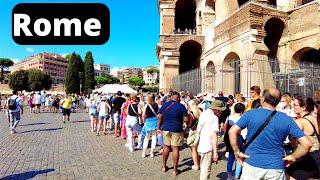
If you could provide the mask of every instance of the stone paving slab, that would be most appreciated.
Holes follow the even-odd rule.
[[[79,112],[71,114],[71,121],[63,124],[61,119],[62,115],[59,113],[55,114],[51,113],[30,114],[27,108],[17,129],[17,133],[13,135],[10,134],[10,130],[3,111],[0,112],[0,179],[47,179],[51,180],[60,179],[103,179],[107,180],[116,179],[193,179],[199,179],[199,172],[191,170],[192,161],[190,149],[186,148],[181,151],[180,157],[179,168],[183,172],[176,177],[172,177],[172,169],[165,173],[161,173],[162,155],[157,155],[153,158],[147,157],[143,159],[141,156],[141,150],[131,153],[124,147],[125,141],[119,138],[113,138],[111,132],[107,135],[96,136],[90,130],[90,122],[87,114]],[[226,162],[222,159],[217,165],[213,164],[212,168],[211,179],[226,179]],[[172,167],[172,157],[170,155],[167,166]]]

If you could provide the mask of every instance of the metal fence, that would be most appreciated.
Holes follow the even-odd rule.
[[[190,70],[177,76],[172,78],[173,89],[180,91],[189,91],[195,94],[202,92],[215,93],[221,89],[225,94],[234,94],[239,92],[243,94],[244,96],[249,97],[250,87],[254,85],[258,85],[262,88],[277,87],[282,93],[286,92],[295,93],[312,97],[316,99],[320,99],[320,63],[304,62],[286,63],[286,61],[280,61],[276,59],[263,60],[253,59],[240,60],[234,59],[219,65],[213,65],[209,67]]]

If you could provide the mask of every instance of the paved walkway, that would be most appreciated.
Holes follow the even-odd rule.
[[[11,135],[3,110],[0,114],[0,179],[70,179],[175,179],[172,175],[172,169],[165,173],[160,172],[161,166],[162,156],[156,154],[156,157],[152,158],[148,157],[143,159],[141,156],[141,150],[131,153],[124,147],[125,141],[119,138],[113,138],[111,134],[97,137],[94,133],[90,132],[89,121],[87,114],[83,113],[73,113],[71,117],[71,122],[64,124],[61,121],[61,114],[44,113],[36,114],[31,114],[26,111],[17,129],[17,134]],[[179,169],[183,171],[176,179],[199,179],[199,173],[191,170],[192,161],[190,157],[190,150],[187,148],[181,152]],[[226,162],[223,160],[218,163],[213,165],[211,179],[225,179],[226,175],[225,170]],[[170,155],[168,165],[172,168],[172,158]]]

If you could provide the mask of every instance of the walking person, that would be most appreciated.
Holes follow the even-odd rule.
[[[110,114],[111,107],[108,102],[107,99],[107,97],[103,97],[100,104],[98,105],[97,109],[99,112],[99,122],[97,127],[97,131],[96,135],[99,136],[99,133],[101,125],[103,125],[103,134],[106,135],[106,124],[110,117],[109,112]]]
[[[122,92],[120,91],[118,91],[116,96],[118,96],[112,100],[112,105],[114,113],[113,115],[114,125],[114,137],[119,137],[121,133],[120,125],[121,121],[120,117],[121,113],[121,108],[123,103],[127,101],[122,97]],[[118,134],[118,130],[120,131]]]
[[[127,109],[130,103],[131,103],[130,94],[126,94],[125,96],[126,98],[126,102],[122,104],[121,111],[121,136],[123,139],[127,139],[126,123],[127,113]],[[110,124],[110,128],[111,130],[111,126]],[[127,142],[128,144],[128,139]]]
[[[197,150],[201,157],[200,162],[200,180],[205,180],[210,178],[211,166],[212,162],[217,162],[218,160],[218,152],[217,148],[219,128],[219,117],[217,116],[221,115],[222,111],[226,110],[226,103],[222,101],[218,100],[212,100],[210,108],[205,111],[200,115],[199,120],[197,127],[197,131],[199,132],[199,142]]]
[[[151,136],[152,141],[151,144],[150,157],[154,157],[154,150],[156,146],[157,140],[157,130],[156,132],[157,126],[157,121],[158,121],[157,117],[158,107],[157,103],[154,102],[155,97],[153,94],[149,94],[151,95],[148,95],[147,103],[144,107],[143,111],[142,116],[143,123],[144,125],[142,129],[142,133],[144,138],[142,154],[143,159],[145,156],[146,158],[146,152],[149,142],[149,137]]]
[[[97,127],[97,122],[99,117],[99,113],[97,109],[96,103],[93,97],[92,97],[88,100],[87,105],[88,111],[90,119],[91,129],[92,132],[95,132]]]
[[[131,96],[131,99],[132,103],[130,104],[129,105],[127,109],[126,127],[128,138],[128,147],[130,152],[133,152],[135,149],[133,141],[133,130],[134,132],[134,129],[138,136],[138,143],[137,148],[140,148],[141,150],[142,141],[141,136],[141,132],[142,128],[139,123],[139,120],[138,120],[141,115],[142,111],[138,105],[139,101],[137,98],[137,94],[136,96],[135,94]]]
[[[41,103],[41,95],[39,91],[35,96],[35,103],[36,107],[34,108],[36,108],[35,112],[38,113],[40,113]]]
[[[277,112],[275,109],[281,98],[281,94],[279,90],[274,88],[271,88],[264,90],[261,100],[262,108],[251,110],[245,113],[235,125],[233,125],[229,131],[229,139],[236,158],[243,167],[241,179],[245,180],[250,179],[285,179],[285,167],[293,163],[298,159],[302,157],[309,152],[312,144],[308,137],[302,132],[292,118],[281,112]],[[284,152],[283,143],[288,135],[289,135],[298,140],[299,144],[296,150],[290,155],[286,155],[284,158]],[[241,152],[238,145],[237,140],[240,133],[243,128],[247,128],[248,132],[247,134],[246,149]]]
[[[241,169],[242,171],[242,166],[236,161],[234,176],[233,175],[233,165],[236,159],[235,158],[234,153],[230,144],[228,132],[232,126],[233,125],[237,123],[237,122],[243,114],[245,110],[245,105],[242,103],[238,103],[234,106],[234,113],[229,116],[226,122],[226,133],[224,139],[224,141],[226,145],[226,149],[228,149],[229,154],[227,164],[227,166],[228,180],[237,179],[235,180],[240,179]],[[237,141],[239,146],[243,143],[246,136],[246,129],[241,131],[241,135],[239,135]]]
[[[31,94],[28,100],[29,107],[30,109],[30,113],[34,113],[35,104],[34,103],[34,94]]]
[[[295,121],[298,125],[301,130],[308,136],[312,143],[312,146],[307,155],[306,155],[297,161],[287,168],[287,173],[290,177],[290,179],[320,179],[320,150],[319,152],[320,138],[319,133],[320,120],[316,118],[312,115],[316,105],[312,98],[308,97],[297,96],[294,101],[294,110],[296,114],[300,117]],[[296,145],[295,140],[292,140],[294,148]]]
[[[15,130],[21,118],[21,115],[23,115],[23,105],[21,100],[18,96],[18,92],[15,90],[14,89],[12,94],[13,94],[8,100],[7,105],[8,103],[7,109],[9,112],[10,122],[11,134],[17,133],[16,132],[16,130]]]
[[[173,156],[173,175],[175,176],[179,174],[178,166],[179,158],[179,148],[183,145],[184,141],[183,126],[183,122],[188,122],[188,114],[186,109],[180,102],[180,94],[177,92],[173,92],[171,99],[163,104],[159,111],[158,123],[157,132],[163,134],[163,150],[162,154],[163,156],[163,160],[162,171],[164,172],[168,171],[167,162],[169,155],[170,147],[172,148]]]
[[[70,120],[70,115],[71,111],[72,101],[69,95],[65,95],[65,97],[61,102],[62,106],[63,122],[64,124],[66,120],[67,121],[69,122]]]

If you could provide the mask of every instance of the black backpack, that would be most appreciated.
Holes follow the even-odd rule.
[[[12,99],[10,98],[8,102],[8,104],[9,110],[13,110],[17,109],[16,101],[18,97],[14,99]]]

